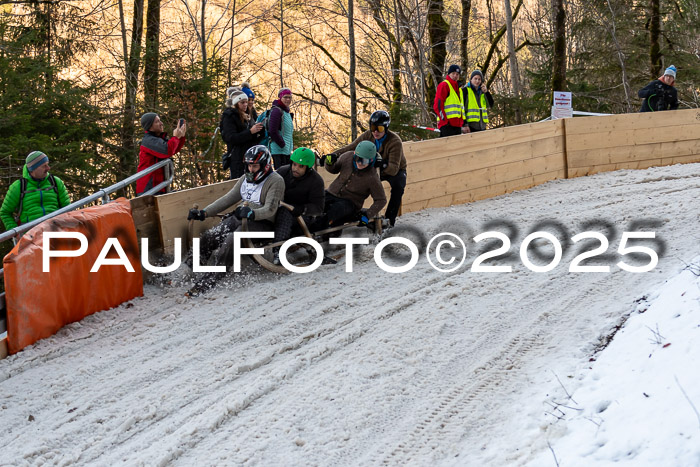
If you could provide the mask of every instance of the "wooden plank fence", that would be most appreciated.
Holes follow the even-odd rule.
[[[529,188],[556,179],[569,178],[622,169],[637,169],[680,163],[700,162],[700,108],[664,112],[627,114],[609,116],[572,118],[527,124],[444,138],[404,143],[404,152],[408,161],[407,185],[403,200],[402,213],[471,202]],[[186,212],[195,202],[202,208],[228,191],[233,185],[233,180],[155,197],[155,207],[160,226],[161,246],[166,253],[172,253],[174,237],[187,238]],[[218,222],[213,219],[196,225],[195,235]],[[327,186],[335,177],[320,169]],[[390,190],[385,182],[387,198]]]

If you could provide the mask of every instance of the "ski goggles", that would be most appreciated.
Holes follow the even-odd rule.
[[[387,128],[383,125],[378,125],[370,124],[370,128],[372,132],[377,132],[384,133],[386,129]]]
[[[356,164],[363,165],[368,165],[372,163],[374,161],[371,159],[366,159],[361,157],[357,155],[354,155],[354,159],[356,163]]]

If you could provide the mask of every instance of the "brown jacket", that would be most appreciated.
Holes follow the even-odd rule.
[[[396,175],[399,170],[406,169],[407,163],[403,151],[401,138],[394,132],[387,130],[385,139],[381,147],[378,152],[383,160],[388,162],[387,168],[381,171],[381,175],[392,176]],[[348,151],[353,151],[360,142],[365,141],[369,141],[375,144],[375,140],[370,129],[363,133],[354,141],[350,144],[333,152],[336,154],[342,154]]]
[[[352,201],[358,210],[361,209],[368,196],[372,195],[373,203],[367,213],[367,218],[372,218],[378,215],[379,211],[386,205],[387,201],[382,184],[375,168],[371,167],[359,171],[354,168],[353,161],[354,154],[351,150],[341,155],[333,165],[326,164],[325,167],[327,171],[333,174],[339,174],[329,187],[327,191],[334,196]]]

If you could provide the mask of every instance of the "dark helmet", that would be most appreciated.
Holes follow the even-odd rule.
[[[386,131],[389,127],[391,120],[391,118],[388,112],[384,110],[377,110],[371,114],[369,122],[371,128],[373,125],[378,126],[384,126]]]
[[[271,155],[268,148],[263,145],[255,145],[247,150],[244,156],[245,172],[244,174],[248,182],[260,183],[272,170]],[[260,164],[260,169],[256,172],[252,173],[249,171],[248,164]]]

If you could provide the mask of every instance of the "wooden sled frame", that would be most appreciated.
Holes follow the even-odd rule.
[[[322,242],[322,237],[328,234],[341,231],[347,228],[359,226],[361,224],[357,221],[351,222],[312,233],[311,232],[300,214],[296,219],[305,237]],[[284,266],[275,264],[267,259],[261,254],[253,254],[252,257],[258,264],[269,271],[282,274],[286,274],[290,272]],[[287,240],[262,245],[262,248],[266,251],[282,246]],[[194,220],[190,220],[188,226],[188,245],[192,246]],[[374,217],[376,228],[375,233],[381,234],[383,229],[382,217]],[[246,238],[242,241],[247,248],[255,248],[252,238]],[[248,232],[248,219],[241,219],[241,231]],[[280,207],[292,211],[294,207],[281,201]],[[198,205],[194,204],[193,209],[199,209]],[[311,263],[300,265],[301,266],[309,266]],[[241,206],[246,206],[248,202],[244,202]]]
[[[305,237],[321,242],[323,236],[346,229],[346,228],[355,227],[361,224],[357,221],[351,222],[312,233],[309,230],[302,216],[300,214],[296,219],[303,232]],[[284,274],[291,272],[281,265],[276,265],[260,254],[255,254],[251,256],[259,265],[272,272]],[[262,247],[265,251],[282,246],[287,240],[267,244]],[[374,218],[377,229],[375,232],[381,234],[383,225],[380,217]],[[251,238],[244,238],[244,243],[247,248],[254,248],[253,242]],[[242,232],[248,232],[248,224],[247,219],[242,219]],[[292,211],[294,207],[281,201],[280,207]],[[300,265],[301,266],[309,266],[311,263]]]

